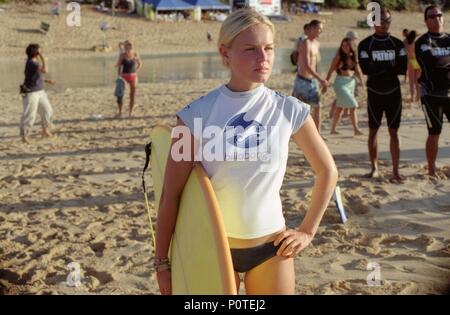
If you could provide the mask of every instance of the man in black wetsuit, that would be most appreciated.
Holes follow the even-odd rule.
[[[450,122],[450,38],[449,34],[444,32],[444,20],[442,11],[436,5],[432,5],[425,8],[424,18],[429,32],[422,35],[417,41],[415,45],[416,57],[422,69],[422,73],[419,79],[422,106],[425,116],[428,128],[428,138],[426,144],[426,153],[428,164],[428,172],[430,176],[436,176],[436,171],[435,162],[437,157],[439,137],[442,131],[443,119],[444,113]]]
[[[393,166],[392,180],[397,181],[401,180],[398,169],[399,165],[400,153],[398,134],[398,129],[400,125],[402,108],[402,101],[400,85],[398,75],[405,75],[407,68],[407,57],[403,42],[388,33],[391,21],[391,15],[388,9],[382,7],[381,12],[381,24],[375,27],[375,34],[362,40],[358,46],[358,54],[361,68],[363,73],[368,76],[367,82],[369,129],[370,127],[368,146],[372,169],[368,176],[370,178],[379,176],[378,169],[378,154],[377,133],[381,124],[383,113],[385,113],[389,130],[390,138],[390,149]]]

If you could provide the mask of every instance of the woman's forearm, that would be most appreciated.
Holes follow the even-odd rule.
[[[364,85],[363,77],[362,73],[358,65],[356,69],[356,74],[362,85],[363,83]]]
[[[333,64],[330,68],[326,77],[326,81],[329,81],[332,75],[332,74],[335,70],[333,66]]]
[[[136,61],[137,65],[136,72],[137,72],[141,69],[142,65],[142,62],[140,58],[137,58]]]
[[[45,57],[41,54],[39,55],[41,62],[42,66],[41,71],[43,73],[48,73],[47,63],[46,62]]]
[[[312,191],[311,202],[310,207],[305,216],[299,228],[300,231],[313,235],[316,233],[325,211],[328,205],[334,189],[337,183],[338,173],[335,167],[330,167],[329,169],[325,169],[318,172],[316,178],[314,186]]]
[[[328,81],[329,81],[331,77],[333,72],[337,69],[338,65],[338,61],[337,57],[335,57],[332,62],[329,69],[326,79]]]
[[[169,249],[173,233],[175,228],[176,220],[178,212],[178,200],[175,198],[167,198],[165,201],[163,196],[160,203],[160,207],[158,211],[156,230],[156,248],[155,253],[156,257],[160,258],[164,258],[168,256]]]

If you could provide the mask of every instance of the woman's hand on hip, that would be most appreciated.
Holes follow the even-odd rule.
[[[171,278],[171,273],[170,268],[169,270],[165,270],[157,273],[157,279],[160,291],[162,295],[172,295]]]
[[[293,229],[289,229],[284,231],[279,234],[274,242],[274,245],[277,246],[281,244],[277,252],[277,256],[283,256],[293,258],[301,251],[309,245],[312,240],[313,236],[311,234]]]

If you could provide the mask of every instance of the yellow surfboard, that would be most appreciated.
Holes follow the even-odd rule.
[[[231,255],[220,210],[210,181],[202,166],[198,164],[193,169],[185,185],[181,198],[174,235],[171,244],[170,257],[172,268],[172,294],[186,294],[190,295],[203,294],[211,295],[228,294],[236,294],[236,290]],[[156,126],[151,132],[152,148],[150,161],[156,201],[155,205],[158,210],[163,185],[165,168],[171,142],[171,129],[167,126]]]

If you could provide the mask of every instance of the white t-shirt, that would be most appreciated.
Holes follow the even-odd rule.
[[[177,115],[189,129],[199,145],[196,154],[196,160],[201,162],[210,179],[222,212],[227,235],[234,238],[249,239],[264,236],[282,229],[285,225],[280,195],[280,191],[286,168],[290,136],[298,131],[309,115],[310,106],[293,97],[283,95],[261,85],[253,90],[242,92],[232,92],[224,84],[180,110]]]

